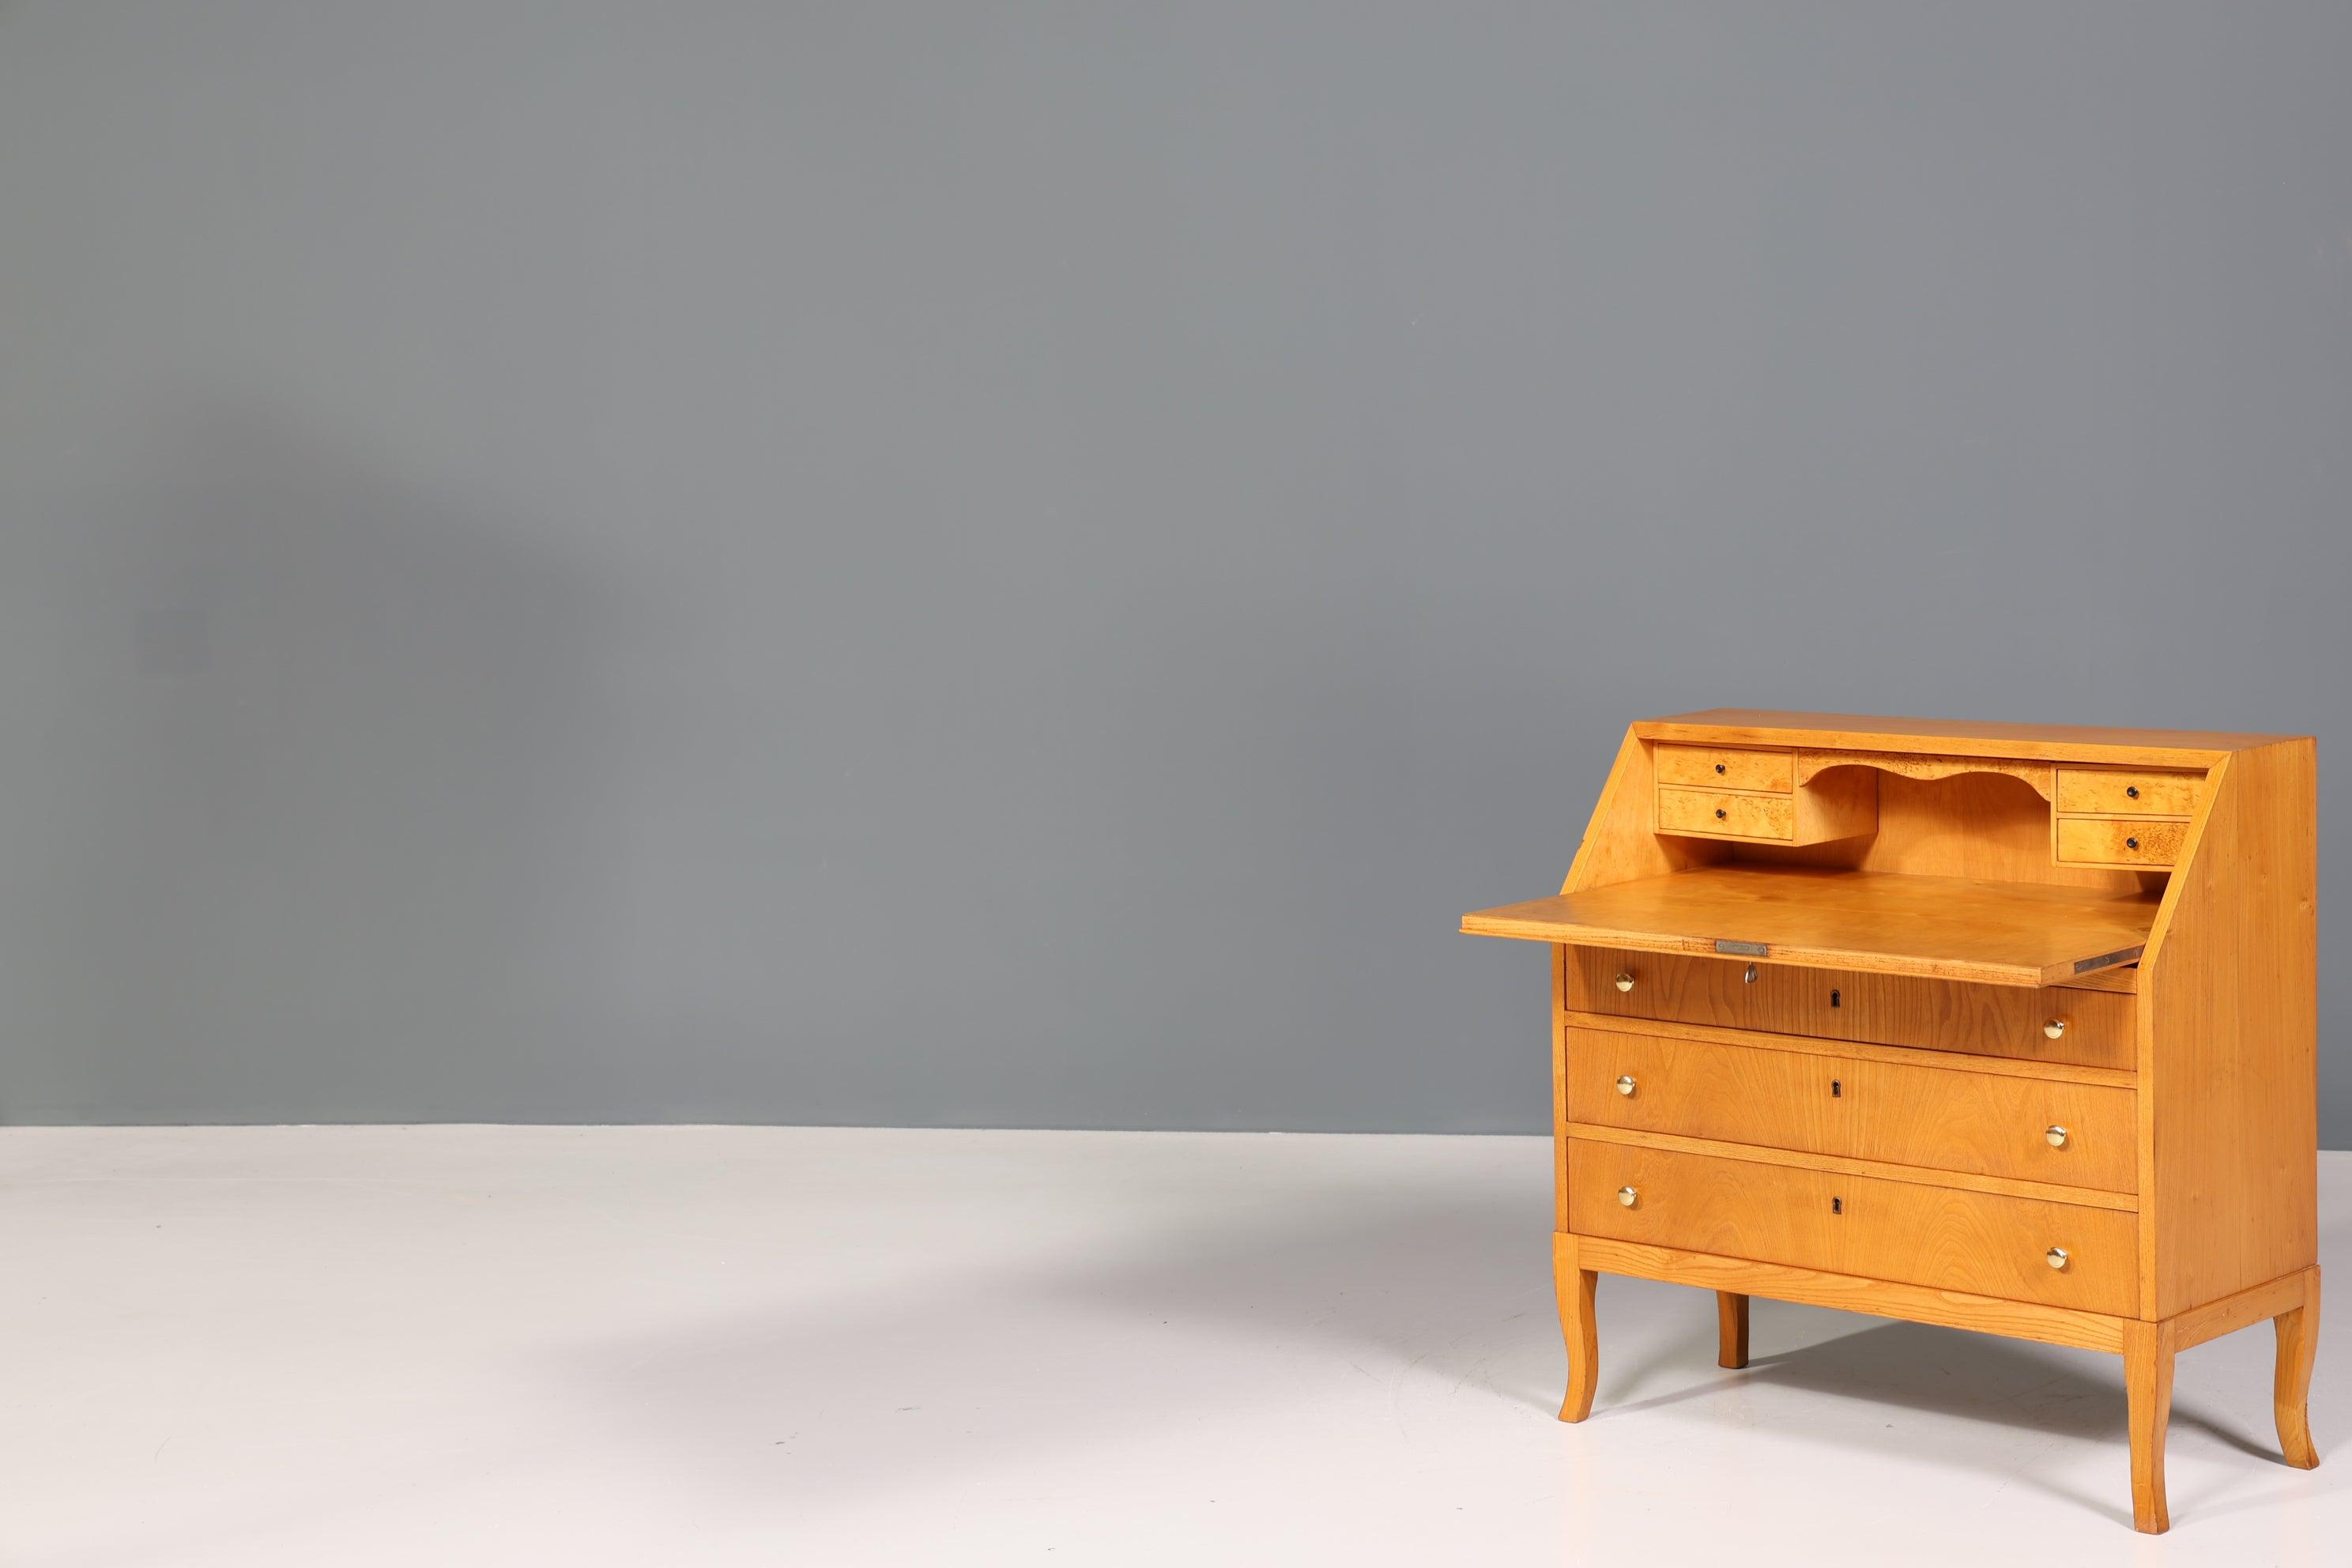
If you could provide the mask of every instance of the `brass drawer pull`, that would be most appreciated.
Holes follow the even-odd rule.
[[[1725,763],[1719,761],[1714,763],[1714,772],[1719,775],[1724,774],[1727,770]]]
[[[1630,1208],[1635,1205],[1638,1198],[1637,1189],[1630,1185],[1620,1187],[1617,1193],[1617,1200],[1621,1205]]]
[[[1636,1089],[1636,1080],[1633,1075],[1622,1075],[1615,1079],[1615,1090],[1622,1096],[1633,1096]]]
[[[2052,1125],[2045,1130],[2044,1137],[2048,1144],[2054,1149],[2063,1149],[2067,1146],[2069,1139],[2069,1131],[2062,1125]]]
[[[2045,1259],[2053,1270],[2064,1270],[2068,1266],[2070,1256],[2065,1248],[2059,1247],[2052,1247],[2045,1255]]]
[[[1629,993],[1634,986],[1634,976],[1626,972],[1620,972],[1615,977],[1614,984],[1621,993]]]
[[[2063,1019],[2050,1019],[2042,1027],[2046,1037],[2054,1040],[2062,1039],[2066,1030],[2066,1021]]]

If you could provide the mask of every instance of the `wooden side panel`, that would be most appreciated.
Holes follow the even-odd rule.
[[[1651,747],[1629,731],[1621,745],[1615,763],[1562,886],[1565,894],[1633,879],[1658,876],[1721,860],[1728,851],[1724,845],[1711,841],[1658,837],[1654,831],[1654,780]]]
[[[2153,931],[2141,968],[2142,1318],[2164,1319],[2316,1263],[2316,962],[2315,743],[2301,739],[2234,754],[2216,772]]]

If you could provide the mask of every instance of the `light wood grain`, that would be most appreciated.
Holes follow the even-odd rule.
[[[1795,836],[1796,806],[1790,796],[1660,786],[1655,793],[1656,825],[1659,832],[1706,837],[1792,841]]]
[[[2173,819],[2079,816],[2059,816],[2054,821],[2056,859],[2067,864],[2166,868],[2176,864],[2187,834],[2188,823]]]
[[[1844,1040],[1769,1033],[1623,1016],[1612,1016],[1571,1010],[1563,1015],[1568,1027],[1716,1043],[1784,1052],[2006,1077],[2132,1089],[2137,1082],[2135,1070],[1940,1051],[1930,1057],[1915,1048]]]
[[[1553,1240],[1556,1294],[1569,1362],[1568,1388],[1558,1419],[1566,1422],[1581,1422],[1589,1416],[1597,1385],[1596,1272],[1580,1259],[1580,1240],[1576,1235],[1556,1232]]]
[[[1722,842],[1656,835],[1654,821],[1655,780],[1652,747],[1629,731],[1622,742],[1597,804],[1559,890],[1567,894],[1720,861],[1729,851]]]
[[[2129,1194],[2137,1181],[2136,1114],[2128,1089],[1828,1055],[1721,1044],[1691,1038],[1571,1026],[1567,1049],[1567,1103],[1570,1123],[1621,1128],[1921,1168],[1930,1181],[1978,1176]],[[2048,1131],[2064,1129],[2063,1143],[2053,1146]]]
[[[2174,1326],[2170,1321],[2147,1322],[2134,1320],[2124,1324],[2134,1528],[2144,1533],[2164,1533],[2169,1527],[2165,1479],[2165,1449],[2172,1394],[2176,1344]]]
[[[2208,767],[2224,755],[2295,738],[2263,734],[1993,722],[1743,709],[1717,709],[1636,721],[1633,731],[1644,740],[1705,746],[1849,750],[2011,757],[2031,760],[2180,768]]]
[[[1596,1278],[1606,1269],[1717,1290],[1720,1362],[1745,1363],[1749,1297],[1759,1294],[2125,1353],[2130,1391],[2135,1522],[2164,1529],[2163,1446],[2177,1350],[2270,1318],[2277,1337],[2273,1409],[2289,1462],[2316,1463],[2305,1407],[2316,1342],[2314,749],[2307,738],[1962,723],[1723,710],[1638,723],[1626,732],[1558,898],[1465,916],[1464,930],[1551,943],[1556,1279],[1571,1371],[1562,1418],[1584,1418],[1597,1381]],[[1722,954],[1718,941],[1766,949]]]
[[[2193,815],[2200,802],[2204,778],[2203,773],[2173,773],[2150,770],[2061,769],[2056,770],[2055,809],[2062,814],[2119,816],[2132,815],[2187,817]]]
[[[1749,1298],[1745,1294],[1718,1290],[1717,1296],[1718,1317],[1718,1365],[1726,1369],[1738,1370],[1747,1367],[1749,1355]]]
[[[1578,1255],[1586,1268],[1623,1276],[1640,1278],[2110,1352],[2122,1349],[2122,1320],[2115,1315],[2076,1310],[1675,1247],[1588,1237],[1578,1239]]]
[[[2223,1335],[2264,1321],[2272,1321],[2304,1303],[2309,1288],[2307,1269],[2234,1293],[2178,1315],[2174,1320],[2177,1349],[2185,1351]]]
[[[1657,781],[1664,785],[1684,785],[1713,789],[1790,793],[1792,788],[1792,753],[1786,751],[1759,751],[1659,745],[1654,752]]]
[[[1571,949],[1566,980],[1570,1010],[1843,1041],[1869,1042],[1971,1056],[2136,1071],[2135,996],[2115,993],[2094,994],[2056,987],[1999,987],[1832,969],[1579,946]],[[1632,990],[1617,988],[1620,974],[1633,979]]]
[[[1572,1121],[1568,1128],[1571,1141],[1607,1143],[1639,1149],[1655,1149],[1790,1168],[2012,1197],[2130,1214],[2137,1208],[2133,1195],[2101,1189],[2023,1180],[1873,1160],[1614,1126],[1606,1123]]]
[[[2062,974],[2129,962],[2138,956],[2156,910],[2153,900],[2053,887],[1977,883],[1959,879],[1811,869],[1714,866],[1465,915],[1462,930],[1474,934],[1656,951],[1714,953],[1722,940],[1760,944],[1773,962],[2037,988]]]
[[[2142,967],[2141,1034],[2144,1318],[2165,1318],[2316,1263],[2316,879],[2315,746],[2305,740],[2235,754],[2218,769],[2153,931]]]
[[[1803,752],[1796,753],[1795,780],[1801,786],[1827,770],[1843,767],[1867,768],[1920,781],[1940,780],[1961,775],[1994,773],[2019,779],[2045,801],[2054,798],[2053,768],[2049,763],[2032,763],[2005,758],[1930,755],[1849,751]]]
[[[2052,987],[2000,987],[1832,969],[1579,946],[1570,950],[1567,1003],[1571,1011],[1753,1030],[1837,1041],[1868,1042],[1979,1057],[2137,1071],[2136,996]],[[1617,988],[1620,974],[1633,980],[1630,991]]]
[[[2136,1279],[2134,1216],[2110,1209],[2000,1195],[1663,1149],[1598,1142],[1571,1134],[1571,1229],[1580,1233],[2106,1313],[2130,1310]],[[2069,1254],[2064,1268],[2051,1268],[2044,1256],[2054,1246]],[[1629,1186],[1638,1194],[1633,1205],[1621,1205],[1618,1193]]]
[[[2277,1338],[2273,1394],[2274,1415],[2284,1458],[2289,1465],[2306,1469],[2317,1467],[2320,1458],[2309,1429],[2308,1392],[2314,1367],[2319,1326],[2321,1271],[2315,1266],[2301,1275],[2304,1289],[2302,1301],[2274,1319]]]

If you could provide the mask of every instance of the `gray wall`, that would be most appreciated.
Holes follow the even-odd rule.
[[[1552,889],[1628,719],[1715,703],[2319,732],[2332,912],[2352,784],[2333,745],[2352,704],[2352,5],[742,5],[0,3],[0,1118],[10,1121],[625,1120],[1535,1131],[1546,1123],[1542,952],[1452,934],[1460,910]],[[2325,931],[2326,1138],[2352,1144],[2346,920]]]

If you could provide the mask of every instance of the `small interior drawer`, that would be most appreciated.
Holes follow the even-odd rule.
[[[1661,744],[1654,749],[1655,781],[1662,785],[1682,785],[1729,790],[1788,793],[1793,788],[1793,755],[1788,752],[1694,747]]]
[[[1795,836],[1795,802],[1790,796],[1662,787],[1656,791],[1656,828],[1662,832],[1789,843]]]
[[[2055,859],[2067,864],[2167,868],[2177,863],[2189,824],[2184,820],[2090,816],[2063,816],[2056,819]]]
[[[2195,812],[2204,776],[2183,773],[2060,768],[2056,773],[2055,810],[2062,815],[2189,816]]]

